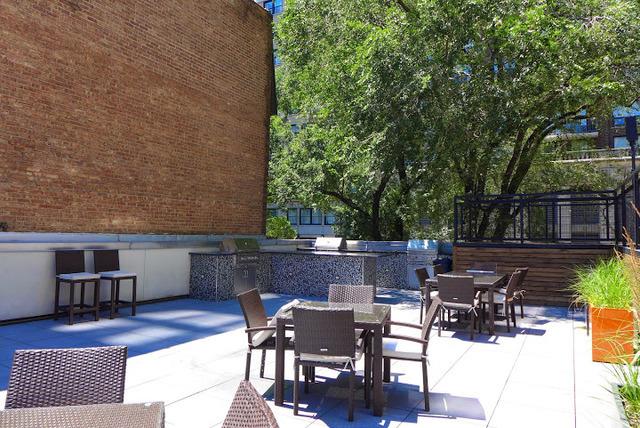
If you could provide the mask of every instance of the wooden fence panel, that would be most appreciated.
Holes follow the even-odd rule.
[[[524,287],[527,291],[524,303],[548,305],[569,305],[573,299],[572,294],[568,287],[575,278],[574,269],[579,266],[592,265],[599,259],[611,257],[614,251],[612,246],[570,248],[565,246],[538,248],[510,246],[474,246],[466,244],[454,246],[454,270],[464,270],[469,268],[473,262],[494,262],[498,264],[498,272],[509,274],[519,267],[529,267],[529,272],[525,280]]]

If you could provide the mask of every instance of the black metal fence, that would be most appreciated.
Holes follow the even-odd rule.
[[[464,196],[455,198],[454,219],[454,238],[456,242],[495,242],[518,243],[593,243],[612,245],[622,241],[622,229],[627,226],[630,216],[628,201],[634,198],[625,187],[618,191],[614,190],[594,192],[565,192],[530,194]]]

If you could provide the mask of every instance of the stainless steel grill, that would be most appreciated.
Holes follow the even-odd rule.
[[[234,253],[233,265],[234,275],[234,292],[237,294],[250,290],[257,287],[257,270],[259,262],[259,253],[260,247],[257,240],[249,238],[228,238],[223,240],[220,246],[221,251]]]
[[[314,249],[318,251],[341,251],[346,249],[346,239],[339,237],[319,237],[315,239]]]

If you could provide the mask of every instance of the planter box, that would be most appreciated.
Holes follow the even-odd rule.
[[[633,313],[629,310],[622,309],[600,308],[589,307],[592,326],[592,359],[597,362],[618,363],[623,361],[630,362],[633,356],[634,324]]]

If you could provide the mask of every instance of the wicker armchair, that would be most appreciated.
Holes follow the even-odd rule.
[[[491,262],[473,262],[470,268],[468,271],[484,272],[489,273],[497,273],[497,263]]]
[[[263,398],[248,380],[242,380],[236,392],[230,408],[222,425],[222,428],[278,428],[278,424],[273,413]]]
[[[391,326],[395,325],[412,328],[420,330],[420,336],[418,337],[390,334],[386,334],[383,338],[383,357],[386,359],[395,359],[399,360],[421,362],[422,366],[424,402],[424,409],[429,412],[429,395],[427,365],[427,351],[431,331],[436,318],[441,312],[441,304],[439,298],[436,298],[431,301],[424,321],[421,325],[392,321],[387,322]],[[407,341],[423,345],[422,346],[421,352],[400,351],[396,349],[399,341]]]
[[[528,273],[529,269],[528,267],[518,268],[515,270],[523,273],[520,277],[519,282],[514,293],[514,298],[519,301],[521,316],[521,318],[524,318],[524,307],[523,302],[526,291],[523,286],[524,280]]]
[[[357,340],[354,334],[354,309],[342,308],[314,308],[294,307],[293,311],[295,341],[294,346],[295,353],[294,362],[294,386],[293,391],[294,415],[298,415],[299,399],[299,377],[300,367],[310,369],[316,367],[326,367],[349,371],[349,391],[348,420],[352,422],[354,409],[355,367],[356,363],[364,354],[364,339]],[[368,407],[370,400],[370,370],[365,369],[365,400]],[[309,390],[308,374],[311,370],[305,370],[305,393]]]
[[[516,288],[521,284],[521,279],[525,272],[517,270],[511,275],[506,288],[494,291],[494,306],[502,306],[506,320],[507,327],[507,331],[510,332],[510,319],[513,323],[514,327],[516,327],[515,305],[514,304]],[[483,308],[489,303],[487,295],[483,295],[481,299]],[[495,310],[495,308],[489,308],[489,310]]]
[[[252,289],[237,296],[240,305],[245,319],[248,344],[245,369],[245,380],[249,380],[252,352],[254,350],[262,350],[260,373],[260,378],[264,377],[264,370],[267,350],[275,350],[276,343],[274,334],[276,330],[275,319],[268,318],[258,289]],[[292,350],[291,338],[285,337],[285,349]]]
[[[116,403],[123,403],[127,349],[123,346],[63,349],[19,350],[15,351],[8,385],[5,408],[15,408],[65,406]]]
[[[430,278],[426,268],[419,268],[414,270],[418,281],[420,289],[420,323],[423,323],[424,308],[430,306],[432,300],[438,296],[438,291],[432,291],[428,282],[426,280]]]
[[[464,312],[471,315],[471,320],[470,339],[474,340],[474,332],[477,315],[476,309],[480,306],[480,292],[476,293],[474,286],[473,276],[461,276],[442,274],[437,276],[438,282],[439,297],[442,307],[447,310],[449,324],[450,326],[450,311]],[[479,333],[481,330],[482,321],[479,324]]]
[[[368,285],[347,285],[331,284],[329,286],[328,301],[334,303],[370,304],[374,304],[375,292],[375,287]]]
[[[434,264],[433,266],[434,276],[438,276],[437,275],[446,273],[447,271],[444,264]]]

